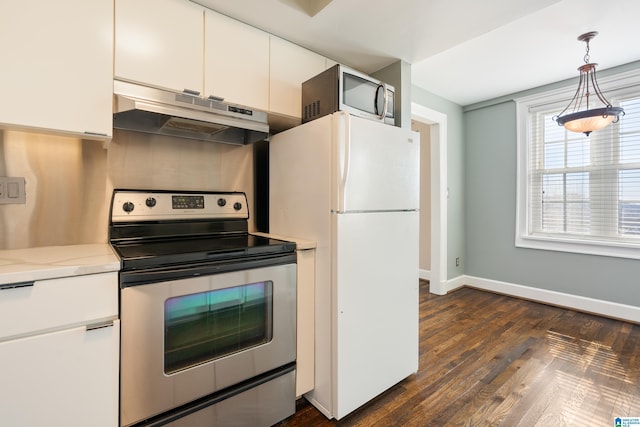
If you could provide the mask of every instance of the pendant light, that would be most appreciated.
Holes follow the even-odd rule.
[[[596,63],[590,63],[589,48],[589,43],[598,33],[594,31],[580,35],[577,40],[586,42],[586,53],[584,57],[585,64],[578,68],[580,73],[579,78],[578,88],[573,98],[564,110],[553,118],[560,126],[564,126],[568,130],[574,132],[581,132],[588,136],[592,132],[603,128],[612,123],[618,122],[620,117],[625,114],[623,109],[619,107],[613,107],[609,101],[603,95],[598,85],[596,78]],[[598,103],[598,100],[603,106],[594,107],[593,102]],[[595,95],[597,99],[593,100],[589,99]]]

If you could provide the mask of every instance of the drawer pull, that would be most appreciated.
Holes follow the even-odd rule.
[[[33,281],[27,281],[25,282],[18,282],[14,283],[0,284],[0,290],[5,290],[17,288],[29,287],[34,286],[35,282]]]
[[[90,136],[104,137],[108,137],[108,134],[100,132],[84,131],[84,134]]]
[[[97,322],[99,323],[91,324],[86,326],[86,331],[90,331],[103,328],[115,326],[113,320],[108,320],[110,321]]]

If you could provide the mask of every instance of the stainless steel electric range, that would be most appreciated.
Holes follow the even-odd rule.
[[[249,211],[245,194],[236,192],[190,192],[115,190],[112,197],[109,236],[110,242],[120,259],[121,373],[120,426],[224,426],[270,426],[295,412],[296,307],[296,260],[294,243],[248,234]]]

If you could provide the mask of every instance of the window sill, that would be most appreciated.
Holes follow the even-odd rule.
[[[515,247],[523,248],[573,253],[600,256],[604,256],[631,259],[640,259],[640,246],[636,245],[622,243],[616,244],[616,243],[592,241],[584,241],[572,239],[566,239],[555,237],[529,236],[516,236]]]

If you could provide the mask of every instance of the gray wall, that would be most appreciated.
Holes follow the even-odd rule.
[[[436,111],[446,114],[447,118],[447,179],[448,195],[447,218],[447,280],[464,274],[466,262],[465,211],[465,173],[464,164],[465,160],[463,111],[462,107],[456,104],[413,85],[411,95],[412,101]],[[458,256],[461,260],[460,266],[455,266],[455,260]]]
[[[467,261],[465,271],[467,275],[626,304],[640,306],[640,261],[626,259],[519,248],[515,247],[516,175],[516,105],[511,96],[503,98],[497,102],[467,108],[464,114],[466,160],[456,166],[465,169],[465,199],[466,257]],[[539,92],[559,85],[553,85],[527,92]]]
[[[396,111],[395,126],[406,128],[410,128],[411,124],[411,68],[410,64],[403,61],[398,61],[390,65],[371,74],[374,77],[381,81],[394,86],[395,90],[395,107]]]

